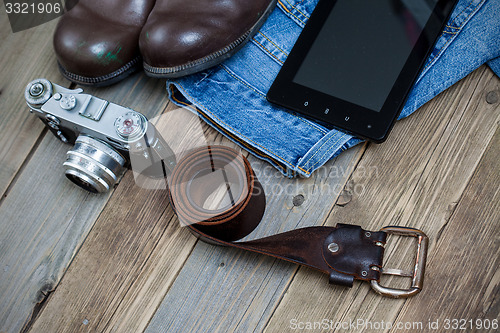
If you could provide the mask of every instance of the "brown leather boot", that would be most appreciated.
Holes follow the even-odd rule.
[[[109,85],[122,79],[141,67],[141,59],[138,44],[139,36],[149,14],[154,6],[155,0],[80,0],[77,5],[63,16],[58,23],[54,36],[54,48],[62,74],[71,81],[83,85]]]
[[[158,0],[155,5],[140,35],[139,44],[144,63],[144,69],[147,75],[162,78],[174,78],[194,73],[215,65],[228,58],[243,46],[261,26],[276,4],[276,0]]]

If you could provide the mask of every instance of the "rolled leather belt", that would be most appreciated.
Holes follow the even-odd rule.
[[[422,232],[416,229],[397,227],[388,227],[377,232],[367,231],[358,226],[338,223],[336,227],[319,226],[302,228],[251,241],[237,242],[255,229],[261,220],[265,211],[266,201],[264,191],[248,161],[245,157],[229,147],[221,146],[211,146],[194,150],[178,162],[169,178],[169,194],[172,205],[181,223],[202,240],[214,244],[237,248],[267,255],[316,269],[328,274],[330,283],[352,287],[354,279],[372,282],[373,289],[383,295],[393,297],[406,297],[414,295],[422,289],[423,273],[428,239]],[[413,272],[391,269],[388,274],[404,276],[413,278],[412,288],[404,290],[382,287],[379,283],[381,277],[384,251],[388,232],[416,237],[418,241],[417,261]],[[221,183],[221,177],[210,176],[217,172],[223,177],[230,203],[221,208],[213,209],[204,208],[205,201]]]

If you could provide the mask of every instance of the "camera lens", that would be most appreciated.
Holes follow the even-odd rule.
[[[109,145],[101,141],[85,135],[80,135],[77,139],[73,148],[67,154],[66,162],[63,164],[66,169],[65,174],[67,178],[77,185],[86,190],[95,193],[99,193],[107,191],[116,183],[119,175],[123,172],[126,161],[124,157]]]

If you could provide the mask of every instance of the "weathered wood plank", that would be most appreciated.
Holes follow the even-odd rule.
[[[46,306],[32,328],[32,332],[65,331],[79,331],[83,329],[94,331],[104,331],[115,313],[125,316],[125,320],[117,324],[123,326],[123,331],[137,331],[132,328],[151,317],[171,282],[189,254],[196,240],[188,231],[180,228],[166,197],[163,182],[157,184],[161,191],[143,189],[137,186],[132,172],[128,172],[120,184],[96,223],[94,228],[59,286],[49,299]],[[172,149],[181,156],[184,150],[206,144],[205,133],[198,117],[185,110],[178,110],[173,105],[161,118],[152,120]],[[135,296],[131,298],[125,298],[130,294]],[[142,314],[138,319],[136,311]]]
[[[265,286],[266,276],[274,274],[278,283],[289,277],[282,272],[293,272],[296,267],[259,256],[245,254],[245,259],[237,260],[244,255],[237,251],[229,251],[204,244],[196,245],[193,255],[189,256],[196,242],[195,238],[188,232],[179,227],[176,218],[172,219],[170,207],[163,213],[167,218],[148,214],[148,219],[135,221],[138,207],[146,206],[165,207],[164,197],[133,196],[134,206],[130,204],[132,177],[125,177],[120,185],[58,288],[51,296],[44,310],[32,328],[32,332],[47,331],[71,331],[85,329],[95,331],[135,332],[144,330],[175,279],[176,283],[185,279],[177,277],[186,258],[205,274],[212,270],[225,274],[232,270],[238,278],[248,279],[248,271],[255,271],[255,276],[261,276],[253,283]],[[360,155],[361,146],[346,153],[336,161],[330,163],[328,171],[307,180],[286,180],[270,166],[254,159],[250,160],[269,194],[280,187],[291,191],[288,195],[269,197],[272,202],[262,225],[254,235],[272,234],[284,229],[290,229],[322,219],[328,208],[317,209],[322,205],[313,193],[330,189],[332,198],[342,188]],[[211,143],[231,144],[211,129],[206,129],[205,135]],[[135,229],[126,227],[127,242],[120,241],[123,227],[116,227],[121,220],[127,225],[133,224]],[[172,121],[174,128],[171,134],[175,137],[192,126],[181,126]],[[303,194],[306,200],[302,206],[294,206],[292,202],[294,194]],[[274,218],[284,211],[288,212],[287,225],[279,223]],[[151,239],[143,237],[145,223],[156,231],[148,231]],[[252,294],[245,301],[261,296],[253,295],[255,288],[247,288],[246,293]],[[200,260],[204,262],[202,266],[195,264]],[[101,252],[95,252],[93,248],[101,248]],[[184,133],[188,139],[193,134]],[[200,287],[189,287],[195,291]],[[224,268],[219,266],[224,261]],[[128,190],[122,191],[122,186]]]
[[[42,141],[38,149],[0,208],[0,267],[0,301],[2,305],[0,312],[0,332],[18,332],[28,320],[36,304],[42,301],[50,291],[54,289],[80,244],[92,226],[92,222],[98,214],[107,197],[90,195],[81,190],[75,191],[75,186],[66,180],[63,174],[62,162],[68,147],[62,144],[52,137],[47,136]]]
[[[5,11],[0,12],[0,39],[2,43],[6,41],[8,36],[12,34],[12,32],[9,21],[8,17]]]
[[[165,191],[144,190],[135,186],[132,173],[128,172],[117,190],[74,261],[63,280],[50,299],[31,330],[33,332],[57,332],[68,331],[75,332],[85,330],[102,331],[129,289],[131,283],[141,276],[143,267],[148,259],[152,250],[156,248],[160,238],[170,243],[171,247],[182,249],[187,244],[195,242],[189,233],[180,229],[173,220],[173,212],[166,204],[167,200]],[[168,252],[163,254],[165,273],[179,269],[188,254],[181,251],[174,256]],[[140,301],[147,302],[147,298]]]
[[[115,331],[141,331],[149,319],[164,292],[169,290],[166,298],[153,320],[162,321],[161,327],[150,326],[149,330],[162,329],[202,330],[206,329],[237,330],[259,330],[267,321],[275,306],[283,296],[293,274],[287,275],[282,272],[293,272],[296,267],[266,258],[236,251],[222,249],[199,243],[174,284],[170,285],[174,274],[187,254],[168,242],[165,237],[160,237],[148,260],[141,256],[136,266],[123,269],[118,265],[104,265],[99,269],[88,267],[92,273],[83,277],[78,274],[86,271],[76,260],[60,287],[54,294],[40,319],[35,324],[33,331],[52,329],[73,331],[81,329]],[[305,276],[308,281],[301,287],[308,294],[301,299],[302,304],[308,304],[317,295],[311,295],[311,287],[318,278],[318,283],[325,287],[326,304],[331,301],[332,288],[326,285],[325,277],[309,270]],[[90,248],[100,243],[104,237],[113,233],[112,224],[113,218],[109,217],[101,222],[106,224],[94,239],[84,245]],[[435,102],[433,120],[450,121],[460,116],[444,115],[439,117],[439,102]],[[474,88],[467,93],[467,87],[453,92],[455,96],[465,93],[464,99],[471,98]],[[359,167],[357,176],[369,177],[370,166]],[[292,207],[290,198],[280,204],[292,212],[301,207]],[[147,249],[143,239],[126,246]],[[240,290],[240,285],[234,281],[246,281],[244,290],[234,296],[231,291]],[[412,130],[423,130],[421,121],[429,115],[425,113]],[[333,287],[335,293],[342,295],[352,292],[345,289]],[[438,124],[439,133],[434,136],[440,138],[448,127]],[[111,255],[108,249],[98,256],[102,261]],[[271,223],[265,223],[262,234],[274,233],[278,230],[265,230]],[[139,276],[133,275],[128,279],[123,277],[133,272],[137,274],[137,266],[141,269]],[[118,278],[122,284],[113,284],[108,276]],[[135,254],[125,250],[124,257],[133,258]],[[168,298],[176,290],[180,298]],[[173,270],[169,268],[172,258],[176,259]],[[185,314],[190,311],[196,313],[191,319]],[[316,182],[310,182],[309,190],[315,186]],[[162,268],[160,262],[170,259]],[[185,273],[188,269],[196,273],[192,275]],[[281,225],[273,224],[273,228],[280,229]],[[79,254],[84,258],[86,252],[82,250]],[[99,303],[92,300],[99,295]],[[454,106],[464,112],[459,106],[457,101]],[[237,275],[236,280],[231,280],[231,275]],[[149,304],[146,295],[153,298]],[[269,301],[270,296],[275,299],[275,303]],[[115,300],[124,298],[121,304]],[[349,300],[356,299],[351,293]],[[208,287],[210,291],[199,291]],[[299,213],[306,214],[307,208]],[[204,316],[195,318],[202,312]],[[429,139],[434,143],[438,139]],[[485,132],[478,132],[478,137]],[[203,289],[203,282],[208,284]],[[447,98],[442,97],[443,104]],[[309,210],[318,206],[312,205]],[[435,127],[430,132],[434,134]],[[238,267],[242,262],[244,267]],[[68,287],[63,289],[66,282]]]
[[[216,247],[200,242],[196,246],[162,303],[145,332],[208,331],[253,331],[261,319],[271,315],[274,305],[280,301],[282,292],[288,284],[297,268],[291,264],[263,256],[241,251]],[[324,220],[334,203],[347,178],[361,156],[364,147],[360,146],[345,153],[324,168],[310,179],[285,179],[275,171],[269,172],[270,167],[257,162],[254,166],[264,187],[268,201],[266,213],[260,225],[250,238],[256,238],[300,227],[314,225]],[[302,205],[294,206],[293,198],[301,194],[305,200]],[[327,278],[323,276],[325,283]]]
[[[454,331],[481,332],[494,332],[493,320],[499,320],[500,310],[500,243],[498,235],[500,231],[500,128],[497,123],[497,130],[473,176],[448,223],[444,227],[429,261],[427,285],[421,296],[406,303],[396,321],[404,323],[413,322],[423,322],[424,331],[452,330],[455,324],[458,328]]]
[[[279,301],[280,294],[275,292],[285,286],[296,268],[294,265],[262,256],[230,249],[224,249],[199,242],[166,296],[147,331],[212,331],[218,329],[228,331],[239,329],[240,325],[250,326],[262,316],[270,315],[271,307],[262,306],[258,308],[247,310],[252,305],[259,303],[263,304]],[[335,198],[361,154],[362,146],[350,151],[326,167],[322,176],[318,175],[312,179],[300,179],[293,180],[285,179],[269,166],[251,159],[268,196],[268,204],[266,213],[259,227],[249,238],[256,238],[303,226],[312,225],[317,221],[323,219],[328,210],[328,203],[326,199],[316,195],[315,192],[332,190],[329,194],[331,198]],[[294,206],[293,199],[301,194],[305,200],[300,206]],[[287,191],[282,195],[269,195],[279,189]],[[118,323],[126,318],[120,317],[120,321],[114,320]]]
[[[51,133],[47,133],[0,205],[0,292],[0,331],[17,332],[27,323],[36,304],[43,301],[49,292],[56,287],[73,258],[90,231],[112,192],[102,195],[92,195],[75,186],[64,177],[63,163],[67,151],[72,147],[57,140]],[[163,111],[167,104],[167,97],[160,93],[165,88],[162,82],[147,79],[144,75],[137,75],[117,86],[108,88],[95,93],[100,97],[109,99],[117,103],[136,107],[149,116]],[[24,104],[24,100],[12,106],[20,109]],[[36,117],[23,110],[36,122],[40,122]],[[149,103],[139,105],[140,99]],[[17,94],[22,95],[23,89]]]
[[[385,225],[404,225],[423,229],[430,236],[431,265],[441,265],[441,254],[436,246],[440,233],[449,221],[451,216],[498,125],[500,104],[487,104],[485,97],[489,91],[500,91],[499,79],[487,68],[483,67],[432,101],[411,117],[397,124],[391,138],[381,146],[369,146],[358,168],[377,167],[378,171],[376,177],[368,177],[358,170],[353,173],[351,183],[364,185],[365,191],[354,196],[348,205],[334,209],[327,222],[333,224],[339,221],[360,223],[367,228],[375,230]],[[320,283],[320,277],[301,268],[266,327],[266,332],[281,332],[289,330],[295,322],[315,322],[325,319],[341,323],[357,322],[358,319],[373,323],[389,322],[394,323],[406,301],[383,298],[372,292],[368,284],[357,284],[351,289],[332,288]],[[390,267],[408,265],[412,256],[413,247],[403,245],[399,240],[386,250]],[[433,293],[431,289],[427,298],[425,293],[414,298],[430,311],[439,311],[429,306],[428,298]],[[457,289],[450,289],[450,285],[442,282],[435,282],[450,293],[450,300],[454,293],[462,293]],[[369,327],[360,326],[355,332],[374,331]],[[434,279],[431,271],[426,281]],[[461,304],[448,303],[451,308]],[[488,243],[482,243],[478,247],[487,247]],[[407,306],[413,312],[416,308]],[[462,272],[468,267],[461,267]]]
[[[2,42],[0,46],[0,107],[0,126],[2,130],[0,134],[0,194],[3,195],[42,133],[44,125],[29,113],[24,98],[24,91],[27,84],[32,80],[38,77],[45,77],[64,86],[69,86],[69,82],[63,79],[58,70],[52,47],[52,32],[57,22],[53,21],[41,26],[17,33],[12,33],[5,10],[0,10],[0,25],[5,33],[2,34]]]

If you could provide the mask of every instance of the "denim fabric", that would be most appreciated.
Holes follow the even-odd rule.
[[[209,70],[183,78],[167,82],[168,95],[176,104],[184,106],[191,104],[197,107],[193,111],[198,113],[205,121],[256,156],[269,162],[290,177],[297,175],[310,176],[312,172],[343,151],[361,142],[360,139],[336,130],[329,130],[313,122],[287,112],[281,108],[268,103],[265,96],[318,0],[278,0],[278,5],[264,25],[248,44],[227,61]],[[487,63],[500,76],[500,0],[460,0],[409,96],[400,118],[408,116],[422,105],[481,65]]]

